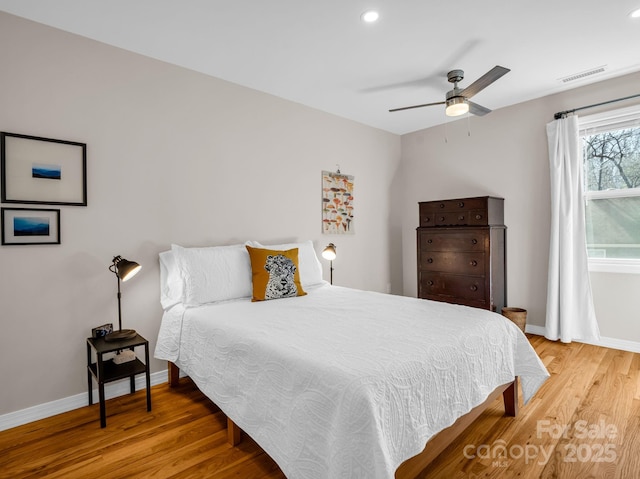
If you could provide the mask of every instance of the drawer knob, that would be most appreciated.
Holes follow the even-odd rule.
[[[428,239],[427,242],[428,243],[430,244],[434,241],[432,239]]]
[[[464,207],[464,202],[459,202],[458,205],[460,208]]]
[[[477,291],[478,287],[475,285],[471,285],[470,288],[471,291]]]
[[[440,208],[444,208],[445,207],[444,203],[440,203],[440,206],[439,204]]]
[[[428,258],[427,261],[429,263],[433,263],[433,258]]]
[[[475,267],[476,265],[477,267],[478,263],[476,260],[472,260],[471,262],[470,260],[470,265]]]
[[[463,221],[465,218],[463,215],[459,215],[458,218],[459,221]]]
[[[430,221],[430,218],[428,217],[426,217],[422,220],[426,223]]]
[[[429,286],[433,286],[434,284],[435,283],[431,280],[427,281],[427,283]]]
[[[441,222],[444,222],[445,218],[444,216],[441,216],[440,219]]]
[[[475,217],[476,220],[478,220],[482,219],[482,215],[480,214],[476,214]]]
[[[472,244],[476,245],[478,242],[478,240],[474,238],[474,239],[471,240]]]

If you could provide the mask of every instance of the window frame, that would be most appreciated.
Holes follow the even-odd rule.
[[[584,136],[592,135],[601,132],[618,130],[630,127],[640,127],[640,104],[633,106],[590,115],[579,118],[579,136],[581,143]],[[640,274],[640,259],[626,258],[594,258],[588,257],[588,268],[590,272],[622,273],[631,274]],[[640,188],[623,189],[596,191],[588,191],[585,183],[584,190],[585,212],[588,201],[592,199],[617,198],[640,196]],[[583,157],[583,173],[586,179],[586,163]]]

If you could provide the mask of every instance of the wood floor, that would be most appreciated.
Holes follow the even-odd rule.
[[[530,336],[530,340],[552,375],[528,405],[521,408],[517,418],[504,417],[501,401],[496,401],[448,450],[441,454],[424,474],[425,478],[630,478],[640,478],[640,355],[577,343],[567,344],[551,342],[537,336]],[[199,478],[285,478],[277,466],[251,439],[245,437],[240,447],[232,448],[226,444],[225,417],[185,378],[176,390],[164,384],[152,387],[153,411],[147,414],[144,391],[107,401],[107,428],[100,429],[98,405],[90,406],[5,431],[0,433],[0,478]]]

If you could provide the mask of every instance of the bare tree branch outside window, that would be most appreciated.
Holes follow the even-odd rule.
[[[587,186],[589,191],[599,191],[613,189],[640,187],[640,128],[634,128],[607,132],[584,137],[584,157],[586,162]]]
[[[585,167],[587,246],[590,258],[617,258],[640,259],[640,173],[640,128],[627,128],[583,136],[583,155]]]

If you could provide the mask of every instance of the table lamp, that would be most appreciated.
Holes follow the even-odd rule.
[[[322,253],[323,258],[324,258],[330,261],[330,284],[333,284],[333,278],[332,280],[333,274],[333,261],[336,257],[336,247],[333,243],[329,243],[325,248]]]
[[[132,338],[136,336],[136,331],[132,329],[122,329],[121,306],[121,295],[120,284],[121,280],[126,281],[134,276],[141,269],[141,265],[135,262],[127,260],[118,255],[113,258],[112,263],[109,267],[109,270],[115,274],[117,279],[118,320],[119,330],[111,333],[104,337],[105,341],[115,341]]]

